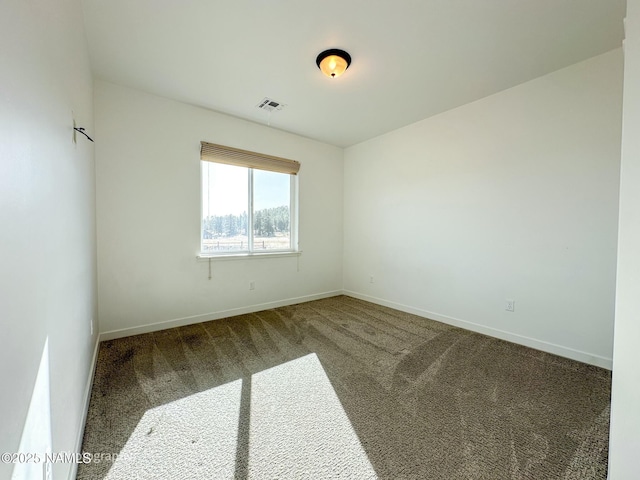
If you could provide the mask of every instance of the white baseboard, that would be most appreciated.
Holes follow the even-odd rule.
[[[612,366],[612,359],[577,350],[567,347],[536,339],[478,324],[405,305],[355,292],[344,290],[342,294],[373,303],[441,322],[447,324],[511,342],[542,351],[611,370]]]
[[[578,361],[611,370],[612,366],[612,359],[514,333],[479,324],[379,298],[347,290],[338,290],[242,307],[181,318],[139,326],[109,331],[100,334],[99,341],[103,341],[141,334],[213,320],[225,318],[315,300],[331,297],[344,294],[356,298],[378,304],[461,328],[532,348]],[[95,369],[95,357],[93,367]]]
[[[100,339],[99,336],[96,340],[95,344],[88,377],[85,387],[82,411],[83,412],[83,416],[79,426],[79,430],[77,436],[75,448],[75,452],[81,453],[83,437],[87,418],[93,383],[99,348]],[[69,471],[69,480],[75,480],[77,475],[78,463],[72,462]]]
[[[220,319],[285,306],[331,297],[344,294],[342,290],[327,292],[280,300],[266,303],[258,304],[226,310],[207,313],[139,326],[109,331],[101,333],[99,340],[103,341],[152,332],[177,327],[184,326],[207,321]]]

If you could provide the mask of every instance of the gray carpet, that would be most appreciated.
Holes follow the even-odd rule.
[[[78,479],[334,479],[606,479],[611,372],[348,297],[342,296],[101,343],[83,444],[84,452],[118,455],[117,459],[79,465]]]

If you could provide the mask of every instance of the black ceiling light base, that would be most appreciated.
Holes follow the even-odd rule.
[[[319,69],[329,77],[334,78],[344,73],[351,63],[352,60],[350,54],[343,50],[339,49],[328,49],[319,54],[316,59],[316,63]],[[337,57],[337,66],[335,60],[331,66],[329,61],[322,63],[327,59],[332,60],[328,57]]]

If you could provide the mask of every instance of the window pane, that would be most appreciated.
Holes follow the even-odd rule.
[[[253,245],[256,252],[263,250],[286,250],[291,248],[290,221],[290,196],[291,175],[260,170],[253,170],[254,193],[254,236]]]
[[[248,168],[214,163],[202,161],[202,252],[248,251],[248,233],[247,222],[248,200]]]

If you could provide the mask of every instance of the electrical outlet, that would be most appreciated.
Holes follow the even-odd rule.
[[[253,282],[250,282],[249,286],[249,290],[255,290],[255,282],[251,281]]]
[[[372,276],[374,275],[370,276],[370,283],[372,283],[373,285],[374,281],[374,276]]]
[[[505,303],[505,310],[510,312],[514,312],[515,310],[515,300],[513,300],[507,299]]]

